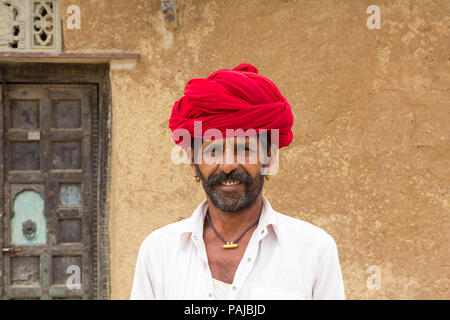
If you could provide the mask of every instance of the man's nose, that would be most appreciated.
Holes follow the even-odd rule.
[[[220,167],[220,171],[221,169],[225,174],[229,174],[231,171],[235,170],[238,166],[237,162],[235,161],[234,161],[230,163],[226,163],[225,161],[221,163],[219,167]]]
[[[236,157],[233,146],[229,146],[223,153],[222,160],[220,164],[220,170],[221,168],[224,172],[224,173],[228,174],[232,171],[238,167],[237,157]]]

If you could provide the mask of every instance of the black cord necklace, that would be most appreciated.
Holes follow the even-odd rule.
[[[259,219],[259,218],[247,228],[244,231],[236,240],[230,242],[223,239],[223,238],[217,231],[213,225],[210,219],[209,210],[207,211],[206,218],[208,223],[211,227],[218,238],[222,240],[224,243],[223,248],[227,249],[234,248],[238,247],[237,243],[244,235],[249,230],[258,223]]]

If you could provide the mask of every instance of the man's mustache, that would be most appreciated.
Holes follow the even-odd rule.
[[[228,180],[236,180],[243,183],[250,184],[254,181],[253,180],[250,175],[244,172],[233,171],[228,174],[227,174],[223,171],[222,171],[217,174],[210,176],[207,180],[205,184],[207,186],[214,186],[222,183],[223,181]]]

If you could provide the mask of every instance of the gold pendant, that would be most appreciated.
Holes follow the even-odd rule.
[[[222,247],[226,249],[235,248],[239,246],[235,243],[231,242],[227,242],[227,243],[223,245],[224,246]]]

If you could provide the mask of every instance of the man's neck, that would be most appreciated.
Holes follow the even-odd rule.
[[[254,202],[250,207],[238,212],[229,212],[223,211],[217,208],[212,204],[211,200],[207,197],[208,208],[212,223],[219,234],[225,239],[232,241],[234,238],[239,236],[246,228],[257,220],[261,216],[263,201],[262,194],[260,193]]]

